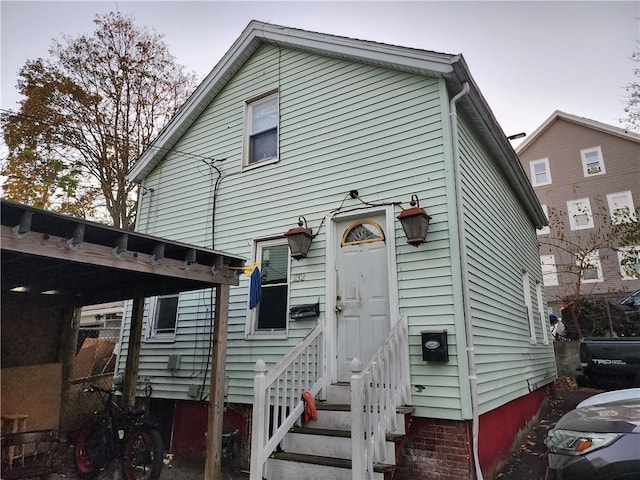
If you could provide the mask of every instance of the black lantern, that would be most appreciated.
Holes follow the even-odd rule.
[[[408,243],[416,247],[421,244],[427,242],[425,240],[429,223],[431,218],[424,209],[420,208],[418,199],[416,195],[412,195],[410,203],[411,207],[403,210],[397,218],[400,220],[407,239],[407,243]]]
[[[290,229],[284,234],[287,239],[292,258],[299,260],[302,258],[306,258],[313,238],[312,231],[307,226],[306,219],[301,216],[298,220],[298,227],[294,227]]]

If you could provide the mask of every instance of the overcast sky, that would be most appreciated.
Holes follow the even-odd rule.
[[[212,69],[252,19],[308,30],[453,54],[462,53],[478,85],[506,134],[530,133],[556,109],[617,126],[624,115],[624,86],[631,81],[633,64],[629,59],[640,36],[640,1],[620,2],[523,2],[454,1],[436,2],[278,2],[266,1],[252,2],[182,1],[42,2],[1,0],[1,64],[2,74],[0,108],[17,110],[19,97],[15,88],[17,72],[27,59],[47,57],[51,40],[65,33],[73,36],[93,31],[94,14],[118,10],[132,14],[138,25],[150,27],[164,36],[172,53],[182,65],[203,77]]]

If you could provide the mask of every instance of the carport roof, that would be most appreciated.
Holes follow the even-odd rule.
[[[163,295],[211,287],[219,284],[238,285],[237,272],[245,264],[242,257],[170,240],[125,230],[40,209],[2,199],[1,204],[1,265],[2,297],[13,292],[26,290],[31,295],[51,294],[72,304],[76,307],[143,296]]]

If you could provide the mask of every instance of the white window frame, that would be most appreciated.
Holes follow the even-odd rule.
[[[640,245],[634,245],[632,246],[622,247],[618,249],[617,254],[620,268],[620,272],[622,280],[636,280],[640,278]],[[635,267],[631,267],[631,265],[627,264],[623,264],[623,261],[630,256],[636,257],[636,262],[634,262]],[[632,270],[636,271],[637,275],[631,275],[628,273]]]
[[[557,267],[555,261],[555,255],[550,254],[548,255],[541,255],[540,258],[543,277],[543,282],[545,287],[552,286],[558,286],[559,284],[557,271]]]
[[[581,282],[584,283],[596,283],[603,282],[603,278],[602,267],[598,251],[594,251],[587,255],[583,261],[588,262],[593,265],[597,272],[597,278],[591,279],[586,279],[582,276],[585,270],[580,270]],[[576,263],[580,268],[580,261],[577,259]]]
[[[626,191],[618,192],[607,194],[607,199],[611,220],[615,224],[635,222],[636,220],[635,210],[633,201],[632,192],[630,190]],[[629,209],[629,215],[623,219],[618,216],[616,212],[625,208]],[[616,200],[621,198],[625,198],[624,205]]]
[[[580,198],[582,199],[571,200],[566,202],[567,206],[567,211],[569,219],[570,229],[575,230],[589,229],[594,227],[594,219],[591,208],[589,198]],[[577,225],[576,218],[578,214],[588,216],[588,223],[585,225]]]
[[[245,102],[243,145],[243,168],[244,170],[275,163],[279,161],[279,150],[280,128],[279,122],[280,116],[279,91],[273,91],[264,95],[252,99]],[[252,132],[253,114],[253,107],[275,99],[277,107],[276,136],[276,153],[275,157],[266,158],[262,160],[251,162],[250,159],[251,154],[250,149],[251,141],[251,137],[261,132]]]
[[[546,235],[550,234],[550,225],[546,225],[548,226],[545,226],[540,229],[536,229],[536,234],[539,235]],[[546,204],[542,204],[541,206],[546,218],[547,218],[547,222],[549,220],[548,209]]]
[[[287,246],[287,299],[285,308],[286,316],[284,329],[273,329],[269,330],[263,329],[257,329],[259,307],[252,309],[249,306],[249,290],[247,290],[247,318],[245,334],[247,339],[286,339],[288,335],[289,319],[289,306],[291,294],[291,258],[289,254],[287,240],[283,238],[259,240],[254,241],[252,258],[256,262],[260,263],[259,267],[262,273],[264,267],[261,263],[263,249],[270,246],[282,245]]]
[[[538,310],[540,321],[543,340],[543,345],[549,345],[549,340],[548,329],[547,325],[548,321],[547,315],[545,313],[543,293],[544,289],[542,282],[536,281],[536,294]]]
[[[548,158],[539,159],[530,161],[530,166],[531,180],[532,186],[536,187],[546,185],[548,185],[552,183],[549,160]],[[535,166],[539,164],[545,164],[545,172],[547,177],[547,181],[538,182],[536,177]]]
[[[604,161],[600,145],[599,146],[582,149],[580,152],[582,161],[583,171],[584,177],[588,177],[605,174],[606,172]],[[593,167],[588,167],[588,162],[587,155],[595,152],[598,157],[598,165]]]
[[[529,275],[528,271],[522,271],[522,281],[524,301],[526,310],[529,328],[529,343],[533,345],[537,344],[535,328],[535,322],[533,312],[533,308],[531,290]]]
[[[167,295],[152,297],[149,298],[149,302],[148,319],[146,333],[146,341],[153,342],[173,342],[175,341],[178,324],[179,312],[180,294],[174,295]],[[158,315],[160,314],[160,308],[162,300],[168,298],[176,298],[177,300],[174,327],[173,332],[159,332],[157,328]]]

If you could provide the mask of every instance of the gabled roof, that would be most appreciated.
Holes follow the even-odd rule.
[[[519,155],[530,146],[544,132],[556,121],[560,119],[582,126],[596,130],[622,138],[640,143],[640,134],[624,129],[586,118],[570,114],[557,110],[553,114],[544,121],[536,130],[517,146],[516,150]]]
[[[521,200],[537,228],[546,224],[546,219],[532,188],[513,149],[472,77],[462,55],[447,54],[307,31],[255,21],[250,22],[240,36],[153,142],[142,154],[128,174],[128,179],[134,182],[141,183],[196,120],[209,104],[240,68],[262,44],[270,44],[330,57],[337,58],[444,79],[451,97],[461,91],[465,83],[469,84],[470,92],[461,99],[458,108],[467,115],[475,131],[494,158],[517,195]]]

